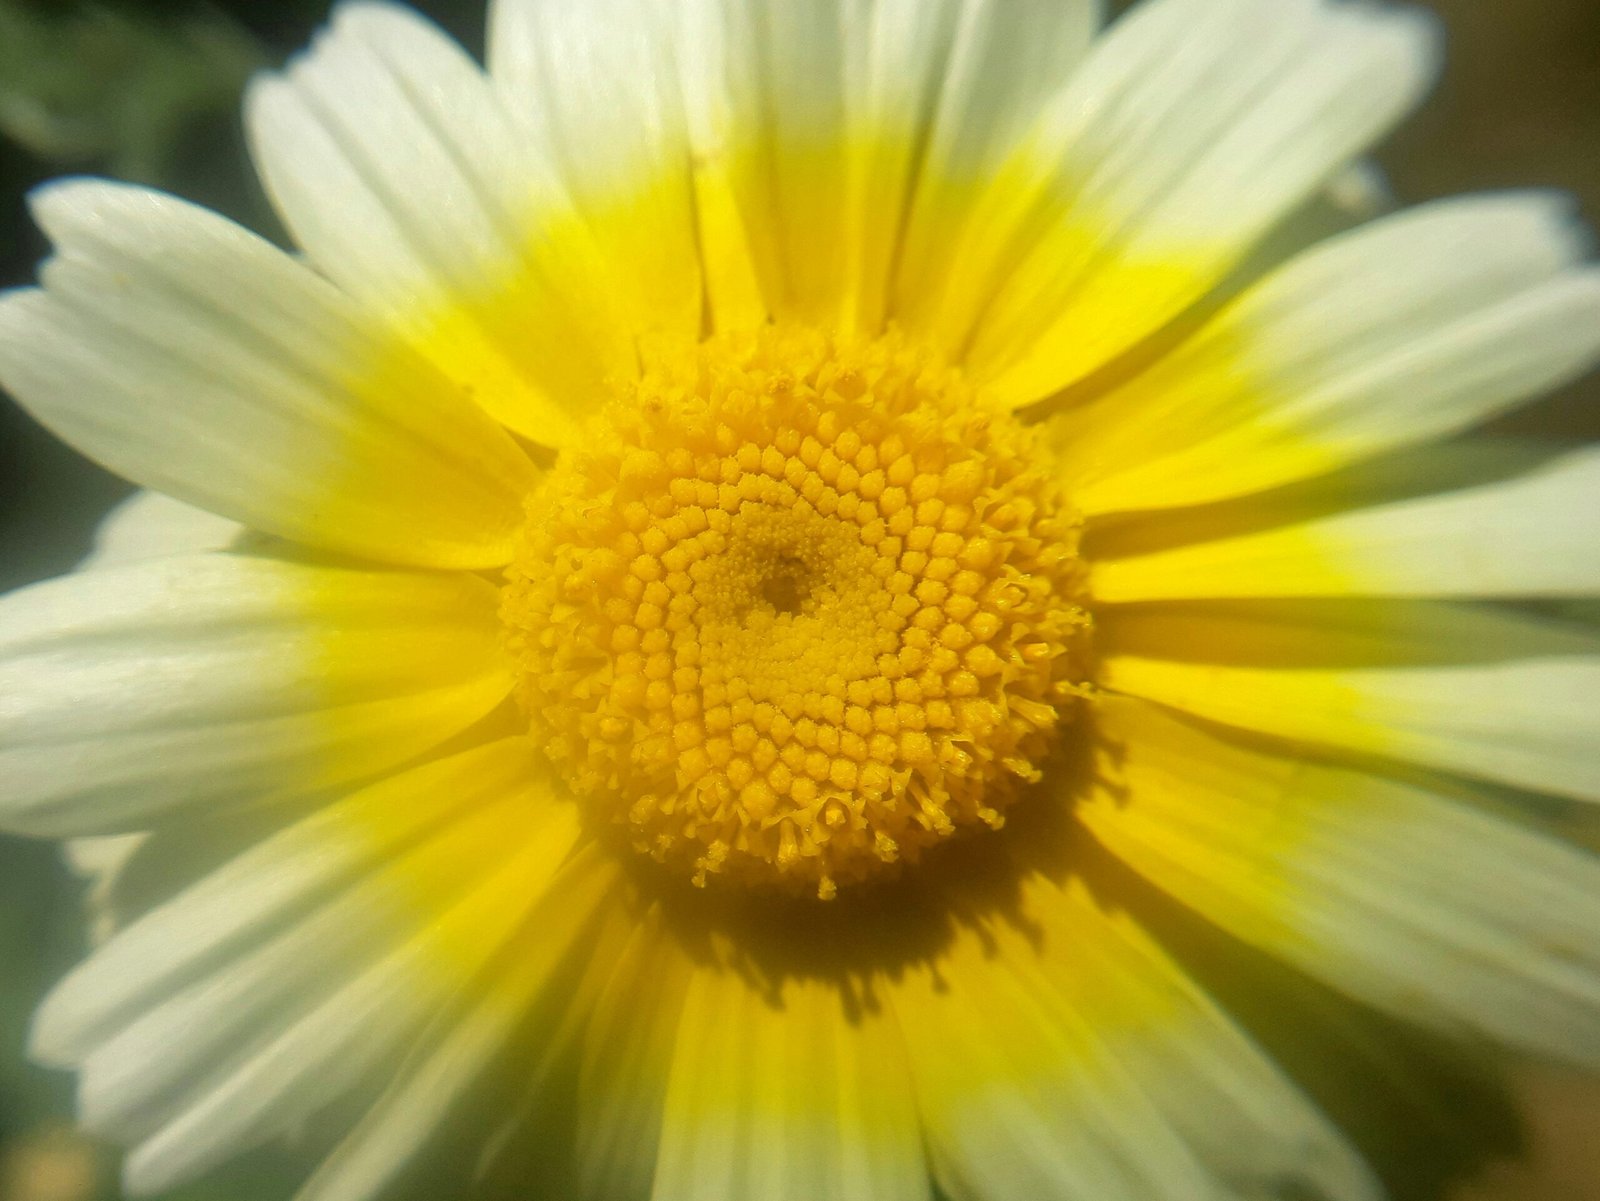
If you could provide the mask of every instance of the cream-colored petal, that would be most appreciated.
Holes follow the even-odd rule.
[[[746,1201],[750,1198],[872,1198],[876,1201],[926,1201],[931,1195],[905,1056],[894,1021],[869,1006],[848,1007],[837,983],[800,977],[766,986],[722,967],[706,965],[690,981],[669,1080],[651,1201]]]
[[[96,570],[171,555],[226,549],[244,533],[244,526],[156,492],[140,490],[114,506],[100,522],[89,554],[78,565],[78,570]],[[62,846],[69,868],[89,881],[85,899],[91,942],[99,944],[114,931],[116,920],[110,902],[120,876],[148,837],[145,832],[72,838]]]
[[[1180,721],[1143,702],[1107,696],[1098,707],[1096,736],[1104,745],[1097,781],[1077,803],[1075,813],[1108,848],[1151,881],[1232,935],[1358,998],[1449,1035],[1484,1037],[1532,1053],[1600,1065],[1600,858],[1500,818],[1439,790],[1309,760],[1259,751]]]
[[[949,273],[943,289],[907,299],[904,323],[946,347],[963,349],[971,371],[1014,405],[1040,399],[1086,376],[1155,331],[1217,285],[1269,228],[1331,179],[1415,103],[1435,73],[1434,26],[1416,12],[1309,0],[1150,0],[1118,22],[1050,102],[974,202],[976,216],[962,242],[943,249]]]
[[[637,334],[627,307],[608,293],[617,281],[563,186],[551,155],[508,114],[486,76],[457,45],[412,11],[388,4],[354,3],[339,7],[332,27],[282,75],[257,79],[246,98],[246,114],[254,158],[279,212],[312,261],[389,328],[508,426],[549,446],[571,442],[610,375],[634,371]]]
[[[507,1087],[542,1093],[551,1090],[554,1072],[595,995],[591,980],[626,970],[625,953],[601,936],[602,917],[613,931],[624,916],[616,902],[620,889],[615,859],[592,845],[575,854],[550,883],[548,891],[528,904],[529,915],[518,937],[456,1003],[436,1016],[413,1046],[386,1089],[296,1196],[296,1201],[369,1201],[409,1174],[418,1155],[427,1151],[464,1158],[483,1147],[439,1147],[440,1134],[455,1112],[467,1109],[474,1091],[491,1093],[476,1101],[493,1113],[503,1108]],[[554,1012],[567,1020],[567,1028],[550,1029],[529,1019],[554,995]],[[538,1137],[518,1124],[512,1137]]]
[[[575,1196],[583,1201],[619,1201],[650,1196],[660,1149],[672,1063],[693,967],[657,907],[639,916],[630,915],[630,939],[617,948],[603,985],[587,1007],[588,1020],[582,1034],[573,1145]]]
[[[92,550],[79,565],[79,569],[99,569],[168,555],[227,549],[245,530],[240,524],[156,492],[140,491],[114,506],[97,527]]]
[[[914,4],[898,0],[872,5],[827,0],[816,4],[705,4],[723,28],[725,58],[702,68],[716,74],[710,84],[689,81],[691,103],[712,90],[723,102],[720,125],[704,119],[702,136],[716,140],[699,148],[703,175],[716,175],[732,197],[766,310],[776,318],[848,329],[875,329],[882,323],[891,257],[900,235],[899,223],[911,177],[913,136],[926,119],[929,96],[953,32],[952,3]]]
[[[29,1051],[44,1062],[60,1066],[77,1062],[137,1015],[173,993],[202,967],[244,947],[261,946],[292,923],[311,901],[323,902],[366,880],[377,880],[385,866],[405,857],[415,846],[460,828],[474,808],[492,808],[527,791],[540,776],[535,749],[524,739],[501,740],[397,774],[328,803],[272,833],[129,924],[61,981],[36,1014]],[[387,908],[396,898],[374,886]]]
[[[828,0],[815,4],[698,0],[675,9],[686,108],[696,152],[697,187],[713,319],[722,328],[772,316],[852,330],[876,331],[895,313],[892,279],[909,246],[904,244],[913,204],[921,204],[917,252],[939,238],[959,213],[972,176],[986,173],[997,140],[1015,131],[1036,103],[1082,53],[1095,5],[1077,0],[1056,4],[904,0]]]
[[[1139,608],[1107,614],[1098,632],[1103,648],[1099,684],[1244,729],[1397,759],[1580,799],[1600,801],[1600,705],[1600,639],[1590,630],[1482,607],[1388,603],[1349,611],[1323,606]]]
[[[1422,497],[1381,503],[1268,530],[1103,561],[1094,565],[1090,587],[1099,602],[1123,602],[1178,599],[1367,596],[1501,597],[1584,596],[1600,589],[1600,451],[1583,447],[1556,456],[1523,474]],[[1271,513],[1272,498],[1262,499],[1263,512]]]
[[[979,929],[963,928],[928,967],[911,971],[890,995],[907,1036],[921,1112],[939,1182],[953,1201],[1204,1201],[1268,1195],[1272,1189],[1293,1187],[1298,1195],[1343,1201],[1378,1198],[1380,1190],[1358,1155],[1307,1098],[1125,911],[1078,879],[1059,884],[1034,876],[1023,881],[1016,907]]]
[[[9,595],[0,605],[0,820],[9,829],[47,836],[125,831],[187,807],[245,805],[309,793],[394,766],[437,745],[480,718],[508,694],[512,673],[501,648],[494,587],[473,576],[327,569],[232,555],[169,557],[46,582]]]
[[[1579,266],[1588,242],[1573,222],[1570,202],[1558,196],[1513,193],[1438,202],[1377,222],[1311,249],[1253,287],[1188,341],[1128,384],[1057,421],[1056,441],[1075,506],[1090,514],[1202,504],[1302,479],[1409,444],[1458,432],[1578,376],[1600,358],[1600,272]]]
[[[35,417],[86,455],[141,484],[259,530],[384,561],[447,567],[488,567],[505,561],[536,473],[524,453],[440,374],[377,339],[344,297],[300,263],[223,218],[158,193],[119,184],[73,180],[35,193],[34,211],[57,251],[42,271],[43,287],[0,295],[0,380]]]
[[[499,0],[490,7],[489,74],[509,113],[547,150],[613,275],[608,287],[630,305],[633,325],[694,339],[702,324],[702,283],[697,242],[692,156],[669,23],[661,7],[643,0]]]
[[[990,182],[1016,165],[1008,161],[1042,112],[1082,63],[1103,17],[1102,0],[974,0],[961,6],[943,83],[927,127],[902,248],[897,259],[891,310],[896,318],[918,329],[935,314],[980,305],[983,297],[951,294],[971,281],[964,275],[960,256],[996,237],[995,229],[983,227],[983,214],[976,201]]]
[[[579,835],[576,811],[547,781],[523,739],[488,745],[392,778],[289,827],[132,924],[67,979],[42,1009],[35,1032],[35,1052],[81,1067],[80,1116],[93,1130],[137,1143],[125,1166],[126,1183],[135,1194],[169,1187],[239,1151],[280,1135],[308,1112],[382,1085],[398,1055],[526,925]]]

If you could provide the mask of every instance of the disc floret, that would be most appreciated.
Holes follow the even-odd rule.
[[[1078,521],[1053,487],[1047,451],[1030,431],[898,334],[852,341],[809,330],[772,328],[651,355],[645,372],[596,418],[583,448],[565,454],[529,502],[526,536],[505,588],[502,612],[521,671],[518,697],[550,756],[597,818],[644,852],[705,884],[709,876],[804,889],[826,898],[970,827],[998,827],[1079,695],[1086,617],[1079,603]]]

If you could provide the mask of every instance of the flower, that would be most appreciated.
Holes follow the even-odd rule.
[[[1591,1064],[1600,1061],[1600,869],[1557,833],[1564,803],[1600,801],[1595,632],[1502,602],[1600,592],[1600,454],[1467,433],[1600,359],[1600,279],[1562,199],[1520,192],[1435,203],[1357,228],[1263,268],[1251,252],[1419,99],[1434,69],[1433,25],[1413,11],[1315,0],[1149,0],[1100,37],[1092,2],[503,0],[493,9],[488,72],[404,9],[348,3],[312,51],[248,95],[255,161],[304,261],[177,199],[108,182],[61,182],[34,199],[56,256],[0,305],[0,379],[44,425],[153,493],[116,518],[91,569],[14,594],[0,606],[0,820],[39,836],[136,835],[93,845],[113,932],[42,1006],[33,1051],[79,1071],[82,1121],[128,1146],[127,1188],[150,1193],[295,1131],[325,1153],[302,1198],[354,1201],[446,1163],[439,1188],[665,1201],[1162,1199],[1379,1196],[1373,1171],[1206,971],[1210,954],[1323,987],[1438,1034]]]

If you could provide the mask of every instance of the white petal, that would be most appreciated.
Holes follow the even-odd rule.
[[[1600,358],[1600,272],[1576,267],[1587,248],[1564,198],[1540,195],[1481,196],[1429,205],[1367,226],[1307,252],[1259,284],[1151,370],[1082,411],[1065,416],[1058,439],[1075,506],[1087,513],[1180,506],[1217,500],[1312,476],[1397,447],[1458,432],[1578,376]]]
[[[1428,788],[1292,757],[1269,755],[1213,736],[1137,701],[1107,697],[1098,708],[1097,737],[1105,741],[1101,777],[1074,810],[1104,844],[1150,880],[1228,932],[1353,996],[1453,1036],[1476,1035],[1532,1053],[1600,1065],[1600,859]]]
[[[955,260],[968,245],[994,235],[994,230],[980,228],[981,212],[972,202],[974,190],[1007,168],[1007,161],[1053,95],[1060,91],[1084,58],[1102,18],[1100,0],[980,0],[962,5],[941,90],[930,119],[895,280],[894,307],[897,315],[915,327],[920,316],[979,298],[948,296],[946,289],[962,286],[962,270]]]
[[[9,595],[0,607],[0,821],[12,829],[51,836],[129,830],[186,805],[235,806],[316,791],[394,765],[444,741],[494,707],[510,691],[510,669],[500,645],[496,589],[476,577],[334,570],[228,555],[173,557],[46,582]]]
[[[1390,757],[1547,792],[1600,802],[1600,639],[1591,631],[1478,608],[1427,603],[1413,606],[1388,605],[1376,612],[1159,610],[1109,614],[1099,630],[1107,648],[1099,678],[1102,687],[1154,700],[1223,723],[1269,734]]]
[[[44,288],[15,290],[0,297],[0,379],[32,414],[75,447],[130,479],[261,531],[390,561],[479,568],[504,562],[535,474],[527,458],[508,437],[426,364],[374,340],[339,294],[302,265],[221,217],[153,192],[117,184],[78,181],[54,185],[34,195],[35,213],[58,250],[43,270]]]
[[[1520,475],[1414,499],[1387,502],[1268,530],[1100,562],[1093,569],[1091,588],[1100,602],[1204,598],[1377,596],[1453,597],[1578,596],[1600,592],[1600,452],[1582,447],[1557,456]]]
[[[892,313],[890,289],[914,195],[928,193],[918,247],[939,237],[949,213],[940,188],[965,188],[949,174],[985,170],[990,140],[1016,128],[1040,96],[1081,53],[1094,5],[1074,0],[1056,5],[972,3],[959,0],[828,0],[815,4],[699,2],[680,7],[679,55],[696,158],[702,229],[714,319],[722,327],[772,316],[875,332]]]
[[[113,507],[97,528],[92,552],[79,564],[79,569],[97,569],[175,554],[227,549],[243,532],[242,525],[156,492],[139,491]]]
[[[539,776],[536,753],[524,739],[502,740],[395,775],[324,806],[251,847],[129,925],[69,975],[53,992],[36,1014],[29,1052],[57,1066],[77,1062],[119,1025],[173,992],[201,967],[241,947],[264,943],[312,902],[327,898],[403,855],[417,840],[434,839],[460,821],[470,807],[498,805],[505,796],[521,796]]]
[[[146,1194],[174,1186],[250,1147],[277,1136],[375,1073],[380,1077],[447,1001],[524,927],[535,899],[573,844],[576,822],[556,823],[554,837],[512,846],[503,861],[485,855],[488,845],[480,845],[466,894],[428,914],[408,941],[384,949],[358,972],[303,1011],[291,1008],[281,1027],[246,1034],[245,1051],[161,1107],[162,1126],[131,1150],[124,1164],[124,1183],[131,1193]],[[122,1054],[147,1054],[163,1045],[137,1025],[97,1054],[112,1059]],[[342,953],[337,947],[328,953],[309,939],[298,944],[300,963]],[[150,1015],[160,1025],[172,1025],[168,1006]],[[141,1106],[138,1121],[153,1121],[156,1110]],[[100,1064],[92,1056],[83,1069],[90,1079]],[[239,1009],[228,1007],[222,1023],[235,1019]],[[286,971],[292,958],[286,953],[278,971]],[[196,1015],[187,1025],[200,1026],[206,1020]],[[148,1080],[149,1070],[129,1077]]]
[[[644,0],[501,0],[490,7],[489,73],[510,114],[544,145],[615,275],[612,290],[629,299],[638,328],[661,328],[691,339],[700,333],[702,288],[695,224],[692,155],[666,14]]]
[[[796,978],[765,988],[724,967],[703,966],[690,984],[670,1076],[652,1201],[744,1201],[756,1197],[872,1198],[876,1201],[925,1201],[930,1195],[912,1091],[897,1030],[881,1013],[848,1013],[839,986],[827,980]]]
[[[937,107],[928,125],[921,180],[929,186],[983,178],[998,168],[1019,137],[1083,61],[1104,18],[1105,0],[966,0],[960,6],[949,60],[940,83]],[[919,188],[916,200],[919,206],[934,199]]]
[[[923,1120],[940,1183],[954,1201],[1194,1201],[1277,1195],[1276,1189],[1342,1201],[1379,1197],[1379,1189],[1359,1157],[1314,1105],[1110,897],[1100,898],[1080,879],[1061,884],[1034,877],[1022,880],[1016,909],[979,928],[960,929],[928,969],[913,971],[889,993],[907,1035]]]
[[[654,1180],[672,1061],[693,967],[657,908],[632,921],[634,937],[617,955],[603,989],[590,1004],[591,1019],[583,1034],[574,1140],[575,1194],[585,1201],[648,1197]]]
[[[98,836],[68,840],[63,845],[63,854],[71,871],[91,879],[115,874],[146,838],[146,833]]]
[[[100,1133],[143,1141],[128,1162],[129,1185],[138,1192],[166,1186],[278,1133],[331,1100],[383,1084],[398,1049],[452,1005],[460,990],[514,936],[544,937],[526,924],[579,836],[576,810],[547,781],[527,740],[514,739],[484,746],[403,774],[349,797],[274,835],[129,926],[63,982],[41,1010],[34,1032],[34,1053],[81,1066],[80,1100],[82,1121]],[[506,962],[531,969],[532,960],[520,953]]]
[[[743,26],[729,16],[727,0],[685,0],[671,7],[674,57],[678,69],[684,116],[693,156],[693,180],[699,244],[705,286],[708,326],[717,330],[751,328],[766,322],[771,310],[763,290],[747,220],[775,220],[775,214],[741,210],[748,185],[748,164],[744,161],[759,133],[759,116],[736,105],[730,74],[750,52],[742,38]]]
[[[71,871],[88,881],[83,901],[89,945],[97,946],[105,942],[116,929],[117,917],[110,902],[119,880],[146,842],[147,832],[97,836],[67,840],[62,847],[63,855]]]
[[[588,942],[596,933],[597,913],[618,908],[607,904],[619,892],[615,860],[603,853],[589,853],[566,864],[533,909],[522,936],[471,989],[460,1006],[442,1012],[411,1051],[395,1079],[296,1196],[295,1201],[368,1201],[405,1176],[419,1152],[434,1147],[451,1112],[463,1108],[475,1089],[512,1088],[553,1092],[551,1074],[568,1048],[568,1031],[526,1030],[541,998],[561,988],[573,991],[556,1002],[555,1012],[570,1019],[593,998],[567,965],[574,959],[605,969],[610,946]],[[500,1109],[504,1095],[493,1094],[484,1100]]]
[[[512,816],[499,799],[426,830],[419,849],[404,848],[343,891],[323,897],[311,882],[295,899],[302,907],[260,924],[255,940],[191,958],[181,944],[169,946],[139,969],[140,996],[121,986],[118,1022],[97,1032],[98,1038],[79,1061],[79,1118],[87,1127],[114,1139],[138,1141],[155,1135],[209,1089],[246,1070],[256,1070],[261,1050],[337,995],[351,996],[374,967],[398,973],[398,964],[385,966],[393,951],[467,898],[471,889],[503,868],[505,831]],[[352,1064],[282,1064],[283,1074],[317,1068],[347,1088],[366,1073]],[[396,1025],[417,1024],[417,1013],[395,1005]],[[397,975],[385,974],[383,988],[400,984]],[[77,1018],[69,1002],[57,1010]],[[344,838],[360,837],[360,831],[345,829]],[[470,876],[461,869],[468,862],[476,869]]]
[[[946,250],[952,277],[928,305],[905,314],[908,327],[929,331],[943,345],[969,348],[968,363],[1001,397],[1019,404],[1043,397],[1081,378],[1156,330],[1217,284],[1271,226],[1333,177],[1414,104],[1434,73],[1433,25],[1416,13],[1311,0],[1149,0],[1117,24],[1054,99],[979,200],[970,238]]]
[[[607,296],[603,261],[541,150],[507,114],[487,79],[461,49],[414,12],[387,4],[352,3],[338,9],[334,25],[283,76],[257,79],[245,101],[252,151],[269,192],[296,239],[314,263],[473,394],[494,416],[534,439],[553,445],[571,441],[609,374],[632,371],[635,330]]]

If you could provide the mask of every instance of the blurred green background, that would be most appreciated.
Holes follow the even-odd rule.
[[[256,189],[243,150],[236,105],[244,80],[304,45],[327,11],[325,0],[126,0],[92,4],[66,0],[0,0],[0,287],[26,282],[45,247],[24,212],[23,196],[36,183],[67,172],[104,174],[154,184],[214,207],[273,237],[280,232]],[[1434,0],[1450,34],[1448,72],[1430,104],[1379,156],[1401,202],[1489,187],[1547,185],[1575,192],[1591,222],[1600,221],[1600,0]],[[71,1133],[71,1081],[28,1065],[21,1050],[31,1009],[41,994],[81,954],[80,890],[51,846],[0,839],[0,1201],[86,1201],[115,1197],[114,1156]],[[0,396],[0,591],[64,571],[85,553],[96,520],[128,487],[53,441]],[[1600,1086],[1571,1075],[1529,1067],[1517,1075],[1517,1097],[1528,1117],[1526,1162],[1492,1165],[1451,1195],[1459,1201],[1600,1201]],[[288,1198],[300,1173],[287,1156],[268,1152],[177,1195],[183,1201],[251,1201]],[[1600,438],[1600,384],[1576,387],[1508,423],[1509,428]],[[482,47],[482,0],[435,0],[417,4],[474,49]]]

